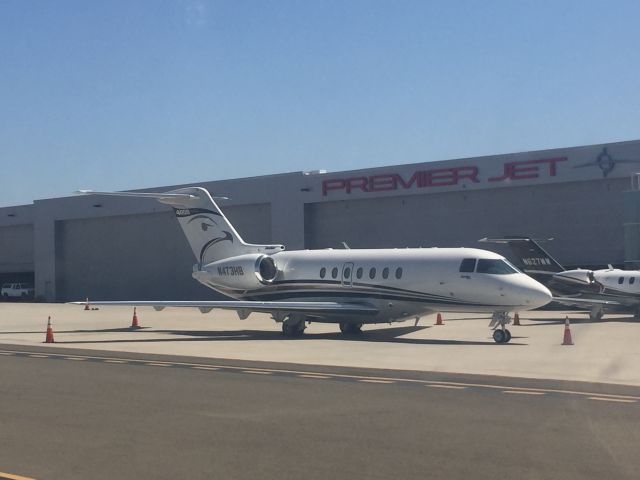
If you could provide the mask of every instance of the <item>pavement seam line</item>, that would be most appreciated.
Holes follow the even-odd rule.
[[[324,374],[334,378],[363,379],[372,379],[387,380],[393,382],[399,382],[416,383],[428,385],[447,385],[507,390],[536,391],[546,393],[550,393],[576,395],[589,397],[594,396],[616,399],[627,399],[636,401],[640,400],[639,396],[599,393],[593,392],[585,392],[561,389],[551,389],[524,387],[515,387],[487,384],[424,380],[388,377],[371,377],[359,375],[353,375],[318,372],[320,374]],[[247,367],[202,364],[181,362],[173,362],[172,365],[191,366],[209,366],[224,369],[245,371]],[[298,370],[274,369],[260,368],[255,368],[254,371],[260,370],[273,373],[306,374],[312,374],[317,372]],[[82,359],[106,360],[111,359],[123,360],[131,363],[146,363],[150,360],[129,359],[116,357],[87,356]],[[32,352],[10,350],[9,352],[16,354],[27,355]],[[49,357],[61,357],[65,358],[69,355],[50,353]]]

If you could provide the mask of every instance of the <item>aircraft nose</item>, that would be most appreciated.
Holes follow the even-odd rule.
[[[529,309],[534,309],[548,304],[552,299],[552,295],[548,288],[536,281],[528,277],[526,279],[526,285],[523,290],[522,294],[523,304]]]

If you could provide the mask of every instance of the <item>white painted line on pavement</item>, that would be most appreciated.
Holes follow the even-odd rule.
[[[434,388],[453,389],[458,390],[465,389],[468,387],[453,385],[443,385],[434,384],[430,385],[424,385],[427,387]]]
[[[534,391],[514,390],[503,390],[502,393],[509,394],[514,394],[527,395],[538,396],[545,395],[545,392]]]
[[[437,381],[406,378],[384,377],[375,377],[335,373],[331,373],[329,378],[338,379],[343,378],[372,383],[407,383],[422,384],[427,386],[434,385],[446,385],[451,387],[496,389],[502,391],[511,388],[507,385],[458,381]],[[557,388],[540,388],[512,387],[520,392],[532,392],[574,395],[590,398],[607,399],[614,401],[618,400],[624,403],[632,403],[640,400],[640,396],[598,393]],[[318,373],[301,370],[295,370],[272,368],[265,368],[249,370],[245,367],[229,365],[212,365],[182,362],[173,362],[172,365],[179,366],[185,366],[193,368],[197,366],[210,367],[217,367],[221,369],[242,371],[248,373],[264,374],[269,375],[273,373],[280,374],[286,373],[300,375]],[[73,360],[120,360],[132,364],[146,364],[149,360],[134,359],[118,357],[91,356],[81,357],[70,357],[65,354],[58,354],[52,353],[48,356],[52,358],[60,357]],[[23,355],[27,355],[34,352],[14,350],[5,351],[3,353]]]
[[[627,399],[615,398],[595,397],[588,397],[589,400],[606,401],[610,402],[627,403],[637,403],[637,400]]]

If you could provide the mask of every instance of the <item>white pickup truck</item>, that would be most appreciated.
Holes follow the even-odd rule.
[[[12,298],[29,299],[34,297],[34,289],[33,285],[26,283],[6,283],[2,285],[0,292],[0,296],[2,299],[7,300]]]

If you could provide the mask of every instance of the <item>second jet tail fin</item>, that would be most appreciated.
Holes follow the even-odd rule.
[[[479,241],[483,242],[507,244],[515,257],[517,266],[526,274],[542,276],[544,275],[548,276],[565,270],[560,264],[533,239],[523,236],[506,236],[501,238],[484,238]]]

